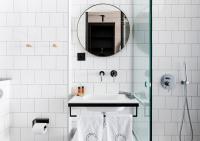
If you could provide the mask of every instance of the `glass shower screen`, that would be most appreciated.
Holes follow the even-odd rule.
[[[152,141],[152,86],[151,88],[152,80],[152,7],[151,0],[136,0],[134,2],[132,11],[134,16],[133,17],[133,38],[133,66],[133,91],[140,104],[138,111],[138,117],[134,119],[133,126],[134,130],[134,134],[138,141]]]

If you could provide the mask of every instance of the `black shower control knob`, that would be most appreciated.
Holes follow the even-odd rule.
[[[110,73],[111,77],[116,77],[117,75],[117,71],[116,70],[112,70]]]

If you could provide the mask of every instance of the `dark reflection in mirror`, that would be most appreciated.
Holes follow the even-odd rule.
[[[128,40],[130,32],[130,26],[127,18],[125,14],[119,9],[114,6],[106,4],[100,4],[91,7],[84,12],[79,19],[77,31],[78,33],[78,38],[82,46],[89,52],[94,55],[99,56],[110,56],[115,54],[122,50],[125,46]]]

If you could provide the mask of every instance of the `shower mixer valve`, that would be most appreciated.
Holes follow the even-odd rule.
[[[175,85],[175,77],[173,75],[169,74],[166,74],[161,77],[161,82],[160,80],[161,85],[164,89],[171,90]]]

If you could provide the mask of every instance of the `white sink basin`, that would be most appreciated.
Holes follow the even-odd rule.
[[[87,109],[87,110],[95,112],[113,112],[120,111],[124,109],[124,108],[125,107],[120,105],[127,104],[140,103],[135,99],[128,99],[125,95],[115,94],[116,95],[112,94],[114,95],[87,95],[82,97],[76,96],[73,97],[69,102],[69,104],[73,106],[73,104],[78,105],[77,104],[82,106],[79,107],[86,107]],[[110,105],[114,105],[118,104],[120,106],[107,106]],[[83,105],[87,105],[88,106],[85,106]],[[79,106],[75,106],[77,107]]]
[[[93,102],[97,101],[100,102],[100,101],[104,103],[107,102],[111,102],[112,100],[112,102],[116,101],[114,102],[121,100],[119,99],[123,99],[126,97],[123,95],[90,95],[83,97],[85,100],[93,101]],[[88,112],[89,111],[98,112],[112,112],[121,111],[125,108],[123,107],[87,107]]]

